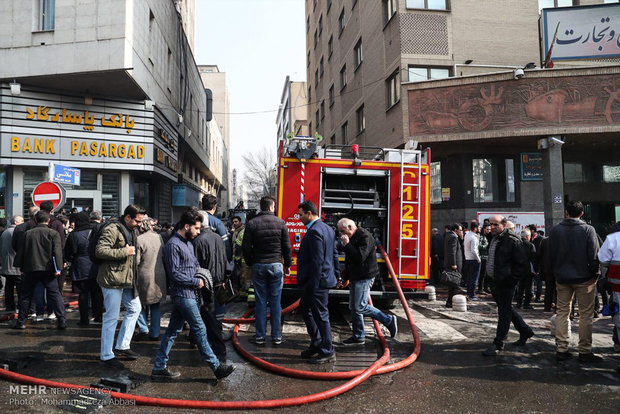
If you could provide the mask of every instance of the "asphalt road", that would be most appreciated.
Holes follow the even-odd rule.
[[[620,354],[613,354],[610,318],[596,319],[594,327],[594,351],[606,357],[602,363],[588,365],[579,364],[576,360],[556,364],[554,343],[549,331],[549,313],[543,313],[540,305],[535,304],[535,310],[522,313],[537,335],[523,348],[507,347],[500,357],[487,358],[480,354],[494,337],[496,318],[495,309],[489,298],[471,305],[466,313],[444,309],[440,298],[437,302],[422,301],[410,302],[421,339],[421,354],[413,365],[397,372],[376,376],[345,394],[332,399],[305,406],[277,410],[283,412],[383,413],[390,412],[481,412],[521,413],[525,412],[600,413],[618,412],[620,405],[620,375],[615,371],[620,363]],[[286,398],[319,392],[343,383],[343,381],[317,381],[292,379],[267,372],[242,359],[228,342],[228,361],[237,365],[237,370],[228,378],[217,382],[185,337],[180,337],[173,347],[169,365],[183,374],[175,383],[153,383],[149,376],[159,343],[134,341],[131,348],[142,355],[138,360],[126,363],[126,369],[118,372],[102,366],[98,361],[100,326],[77,327],[77,311],[69,315],[69,328],[65,331],[57,331],[53,322],[30,323],[25,331],[12,330],[7,322],[0,324],[0,358],[16,361],[20,373],[63,382],[87,385],[107,376],[123,375],[131,377],[137,386],[131,393],[140,395],[200,400],[252,400]],[[339,371],[361,368],[370,364],[378,357],[380,349],[372,334],[371,323],[367,321],[367,344],[349,348],[338,344],[350,335],[347,305],[335,304],[331,308],[332,328],[337,355],[336,363],[313,367],[299,359],[299,354],[308,344],[304,326],[299,314],[285,316],[284,334],[287,341],[279,347],[269,344],[259,347],[248,342],[254,330],[251,326],[242,328],[240,339],[244,347],[271,362],[293,368]],[[54,404],[67,399],[67,395],[31,392],[20,393],[21,389],[11,388],[12,383],[0,380],[0,402],[3,412],[68,412]],[[398,306],[390,311],[399,317],[399,335],[389,341],[393,362],[410,354],[413,346],[402,308]],[[144,413],[149,412],[185,412],[179,409],[109,405],[98,412]],[[228,309],[228,316],[239,316],[244,310],[243,304],[235,304]],[[511,329],[509,341],[517,340],[517,333]],[[572,342],[577,338],[575,322]]]

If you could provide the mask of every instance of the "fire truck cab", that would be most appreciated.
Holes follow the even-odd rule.
[[[284,294],[288,291],[293,294],[296,287],[296,256],[302,239],[306,231],[304,224],[299,220],[298,205],[305,200],[313,201],[317,206],[321,219],[337,232],[337,222],[345,217],[355,221],[357,225],[371,232],[376,240],[381,243],[388,254],[402,288],[409,297],[425,297],[424,288],[429,277],[430,199],[430,150],[400,149],[389,149],[351,145],[333,145],[319,146],[314,137],[293,137],[286,141],[280,142],[278,156],[277,215],[285,221],[288,228],[293,254],[293,263],[290,276],[284,278]],[[387,302],[397,297],[382,256],[376,251],[381,277],[377,277],[371,290],[371,295],[375,303]],[[349,294],[347,289],[332,289],[329,296]],[[344,266],[344,253],[340,254],[341,270]],[[411,148],[416,145],[410,142],[406,148]]]

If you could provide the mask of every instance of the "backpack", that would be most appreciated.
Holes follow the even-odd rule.
[[[110,225],[114,224],[118,226],[126,241],[127,241],[127,245],[131,244],[129,234],[127,230],[120,223],[119,219],[114,219],[100,224],[94,227],[91,232],[88,239],[88,254],[90,259],[92,263],[97,264],[101,264],[102,260],[96,257],[96,248],[100,238],[105,228]]]

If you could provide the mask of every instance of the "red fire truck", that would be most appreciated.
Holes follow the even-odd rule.
[[[299,219],[298,204],[304,200],[313,201],[317,206],[322,220],[336,230],[338,220],[344,217],[354,220],[360,226],[370,231],[384,247],[391,260],[402,287],[409,296],[421,296],[429,276],[430,201],[430,150],[398,149],[335,145],[318,146],[314,137],[294,137],[279,144],[278,164],[277,215],[285,221],[288,228],[293,252],[293,263],[290,276],[284,279],[285,292],[296,287],[296,255],[306,229]],[[375,302],[392,299],[396,297],[384,260],[377,251],[381,276],[375,279],[371,294]],[[331,295],[347,294],[346,290],[330,290]],[[340,260],[342,265],[345,257],[342,253]]]

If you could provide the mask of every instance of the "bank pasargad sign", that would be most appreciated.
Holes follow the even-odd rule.
[[[620,56],[620,5],[616,3],[593,6],[542,9],[543,43],[544,49],[543,56],[546,56],[557,29],[557,38],[552,51],[551,60],[565,60],[611,58]]]

